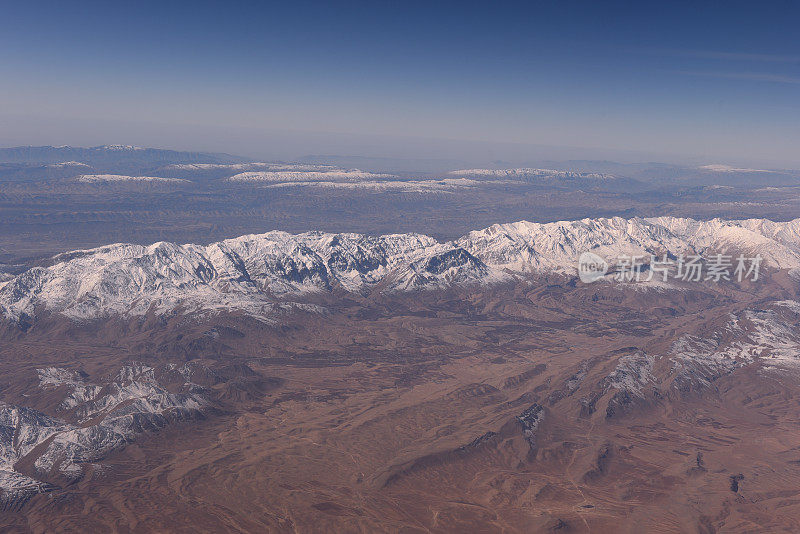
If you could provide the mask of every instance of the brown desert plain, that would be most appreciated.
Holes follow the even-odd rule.
[[[54,467],[41,493],[5,502],[0,521],[2,532],[704,532],[797,532],[800,528],[800,369],[785,363],[785,345],[800,337],[800,314],[774,303],[797,297],[797,289],[782,272],[773,272],[757,284],[694,284],[673,292],[581,282],[561,275],[498,285],[394,295],[333,295],[314,297],[329,310],[323,315],[296,312],[271,325],[234,313],[200,318],[178,315],[76,324],[58,316],[42,317],[27,331],[11,323],[3,329],[0,361],[2,401],[70,419],[54,407],[69,393],[65,386],[41,388],[36,369],[51,367],[73,369],[100,385],[124,365],[144,365],[171,392],[184,387],[172,370],[182,365],[208,402],[199,415],[179,418],[145,432],[86,467],[82,477],[67,479]],[[713,338],[716,352],[730,346],[752,357],[721,363],[711,354],[682,359],[680,346]],[[16,471],[32,474],[41,445],[17,462]]]

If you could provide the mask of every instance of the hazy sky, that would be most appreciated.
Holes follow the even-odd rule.
[[[513,158],[546,157],[549,149],[527,145],[582,147],[601,150],[553,151],[553,155],[662,159],[697,156],[702,160],[800,166],[800,4],[787,2],[706,2],[704,8],[678,2],[548,2],[494,3],[375,2],[335,4],[296,2],[127,2],[56,2],[3,2],[0,19],[0,145],[53,144],[89,145],[116,143],[226,151],[246,155],[287,159],[309,153],[430,157],[470,154]]]

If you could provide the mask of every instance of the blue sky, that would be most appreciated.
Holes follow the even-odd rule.
[[[800,39],[796,39],[800,8],[789,2],[748,3],[614,2],[441,3],[423,2],[317,3],[91,2],[5,2],[0,19],[0,145],[124,143],[226,151],[255,156],[289,159],[308,153],[339,153],[401,157],[456,157],[467,154],[518,158],[548,156],[546,147],[584,147],[552,152],[554,156],[709,161],[800,167]]]

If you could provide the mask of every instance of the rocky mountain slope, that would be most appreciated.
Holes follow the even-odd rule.
[[[307,233],[294,235],[276,231],[230,239],[205,246],[162,242],[148,246],[117,244],[55,256],[48,266],[35,267],[0,284],[0,315],[12,321],[26,320],[46,311],[82,320],[115,315],[142,315],[150,311],[165,313],[179,308],[185,311],[237,310],[266,319],[276,310],[304,295],[342,291],[356,293],[410,291],[501,281],[531,274],[558,273],[574,276],[579,255],[587,250],[609,260],[634,254],[649,262],[651,255],[675,257],[681,254],[744,253],[761,256],[766,267],[793,271],[800,268],[800,220],[777,222],[762,219],[701,221],[680,218],[664,217],[645,219],[589,219],[542,224],[525,222],[495,225],[450,242],[439,242],[428,236],[416,234],[393,234],[375,237],[356,234]]]
[[[16,509],[35,494],[55,487],[47,481],[79,480],[88,468],[110,451],[121,448],[142,432],[159,429],[172,422],[198,416],[206,402],[199,392],[203,389],[190,381],[190,368],[186,366],[174,372],[186,376],[178,392],[172,393],[156,379],[154,368],[138,363],[124,366],[104,384],[92,384],[74,370],[53,367],[38,369],[40,388],[62,398],[57,408],[60,417],[53,417],[32,408],[0,403],[0,509]]]

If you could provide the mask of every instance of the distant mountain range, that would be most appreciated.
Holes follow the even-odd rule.
[[[227,154],[196,152],[188,152],[150,148],[143,148],[125,145],[104,145],[95,147],[47,146],[26,146],[7,148],[0,148],[0,162],[9,163],[26,163],[55,164],[65,162],[77,162],[92,165],[108,166],[113,165],[128,165],[132,164],[147,165],[187,164],[191,163],[204,164],[227,164],[248,162],[248,159]]]

